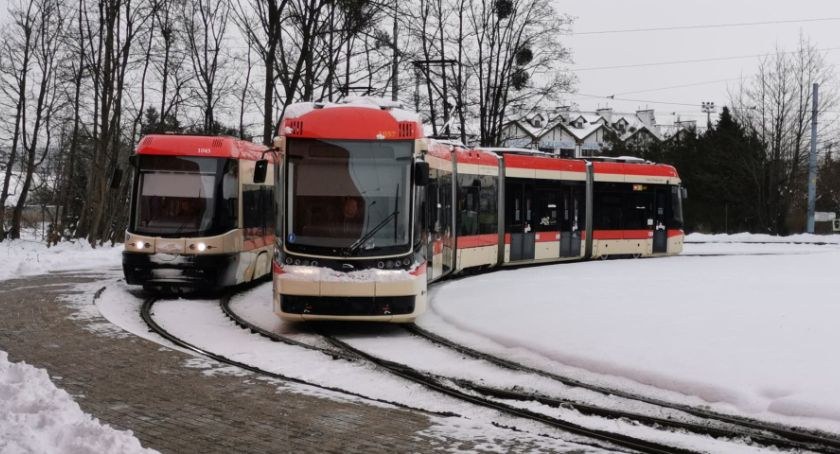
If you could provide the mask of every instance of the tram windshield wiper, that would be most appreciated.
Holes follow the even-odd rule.
[[[395,210],[392,212],[378,224],[369,231],[363,235],[357,240],[352,243],[346,251],[346,255],[349,256],[355,254],[359,249],[363,245],[392,220],[394,221],[395,240],[397,235],[398,223],[396,218],[399,214],[399,203],[400,185],[397,183],[395,197]]]
[[[350,245],[346,252],[348,256],[356,253],[360,247],[364,244],[389,223],[391,220],[396,218],[400,214],[398,207],[384,219],[361,237]]]

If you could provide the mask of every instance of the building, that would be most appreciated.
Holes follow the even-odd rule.
[[[614,134],[620,141],[640,146],[655,142],[661,142],[685,133],[689,130],[696,130],[696,122],[677,122],[673,125],[657,125],[654,110],[649,109],[639,110],[633,113],[616,113],[610,108],[599,109],[594,112],[575,111],[568,107],[559,107],[547,112],[537,112],[509,119],[502,128],[501,147],[533,148],[569,157],[583,157],[600,155],[609,149],[608,135]]]

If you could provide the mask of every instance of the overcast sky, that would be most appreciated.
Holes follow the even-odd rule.
[[[728,103],[727,87],[737,86],[739,77],[753,75],[757,67],[758,57],[684,64],[612,69],[586,69],[612,66],[765,54],[773,52],[777,46],[794,50],[801,31],[819,48],[837,48],[826,53],[827,60],[840,68],[840,0],[632,0],[554,0],[559,11],[577,17],[573,28],[574,34],[564,40],[574,54],[573,69],[578,77],[577,94],[568,98],[585,110],[593,110],[600,106],[612,106],[617,110],[632,111],[641,107],[656,108],[658,123],[671,123],[678,114],[683,119],[705,118],[699,108],[701,101],[713,101],[719,106]],[[589,34],[593,32],[633,29],[801,20],[815,20],[819,21],[779,24],[624,33]],[[624,101],[594,98],[581,95],[610,96],[638,101]],[[664,88],[689,84],[697,84],[690,87]]]

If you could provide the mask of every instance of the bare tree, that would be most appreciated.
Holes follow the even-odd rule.
[[[224,69],[228,61],[222,51],[229,20],[230,8],[227,1],[207,0],[196,0],[187,7],[183,21],[185,28],[185,35],[193,72],[193,79],[196,83],[201,109],[203,113],[203,130],[207,133],[215,133],[217,129],[217,124],[214,112],[220,102],[230,89],[230,77]]]
[[[263,98],[263,126],[262,131],[263,143],[268,146],[271,142],[274,134],[274,103],[276,78],[275,73],[276,62],[282,34],[281,24],[289,0],[241,0],[233,11],[235,21],[242,34],[246,36],[247,42],[261,58],[264,71]]]
[[[35,0],[29,6],[34,6],[35,18],[33,37],[35,45],[33,56],[35,64],[33,94],[36,100],[30,109],[24,107],[21,122],[21,141],[25,159],[23,167],[23,180],[17,202],[13,211],[9,235],[13,239],[20,238],[21,218],[33,181],[33,177],[36,169],[44,159],[50,147],[51,139],[51,121],[56,109],[57,93],[56,72],[61,56],[59,52],[60,39],[64,26],[64,17],[62,13],[60,0]],[[40,151],[40,158],[35,162]]]
[[[21,141],[21,132],[22,124],[25,120],[25,112],[28,98],[27,85],[30,75],[32,61],[35,50],[37,38],[36,32],[37,10],[34,4],[30,2],[23,3],[11,8],[9,12],[12,19],[11,27],[7,29],[3,40],[2,81],[2,93],[5,99],[4,105],[12,105],[15,112],[12,123],[11,147],[6,162],[2,190],[0,194],[0,241],[6,237],[5,221],[5,209],[9,194],[9,190]]]
[[[732,95],[735,114],[740,122],[751,127],[765,146],[767,157],[763,174],[762,190],[757,204],[765,208],[763,215],[767,231],[783,234],[790,232],[792,209],[803,204],[806,185],[805,174],[810,146],[810,127],[812,116],[813,84],[818,83],[822,86],[817,115],[822,115],[831,110],[837,105],[838,98],[833,66],[826,61],[822,53],[803,36],[795,52],[787,52],[779,48],[774,55],[762,60],[755,77],[743,83],[738,91]]]

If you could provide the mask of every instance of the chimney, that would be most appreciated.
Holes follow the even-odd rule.
[[[642,123],[649,127],[654,127],[656,122],[655,118],[654,109],[646,109],[644,110],[637,110],[636,115]]]
[[[606,120],[608,124],[612,124],[612,119],[613,109],[608,107],[609,108],[601,108],[596,111],[597,115],[601,116],[602,117]]]

